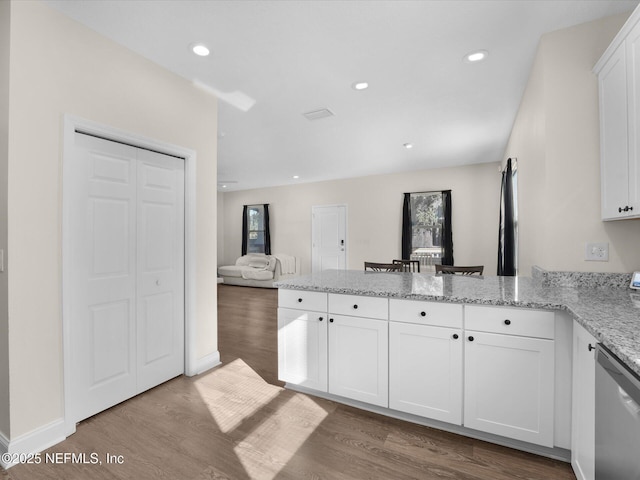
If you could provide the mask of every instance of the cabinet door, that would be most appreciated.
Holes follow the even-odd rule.
[[[574,320],[573,328],[573,378],[572,401],[572,437],[571,450],[572,456],[571,461],[576,477],[580,480],[593,480],[595,476],[595,454],[594,450],[595,442],[595,353],[596,339]]]
[[[462,363],[463,335],[461,330],[455,329],[395,322],[389,322],[389,407],[396,410],[455,424],[462,425]]]
[[[628,204],[629,153],[628,148],[628,122],[627,71],[624,45],[616,51],[603,68],[599,75],[600,119],[601,167],[601,185],[602,219],[613,219],[627,216],[626,212],[619,212],[620,208],[624,209]]]
[[[629,164],[628,169],[629,181],[629,191],[628,206],[633,209],[626,213],[630,216],[640,216],[640,133],[638,129],[640,128],[640,22],[631,31],[625,41],[627,65],[628,100],[629,144]]]
[[[278,377],[281,381],[321,391],[327,392],[327,313],[278,308]]]
[[[336,315],[330,315],[329,332],[329,393],[380,406],[388,407],[388,321]]]
[[[553,447],[554,391],[554,342],[551,340],[485,333],[466,330],[465,335],[465,374],[464,425],[470,428],[549,447]]]

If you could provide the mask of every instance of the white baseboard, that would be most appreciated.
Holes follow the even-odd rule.
[[[219,350],[212,353],[201,358],[196,360],[196,370],[195,374],[197,375],[202,373],[221,364],[220,355]]]
[[[9,440],[0,432],[0,453],[2,453],[0,464],[5,470],[20,462],[21,455],[38,453],[66,439],[65,432],[65,425],[63,419],[59,419],[25,434],[19,436],[14,439]],[[7,454],[13,455],[15,458],[6,458]]]

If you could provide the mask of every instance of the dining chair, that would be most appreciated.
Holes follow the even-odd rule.
[[[393,271],[402,272],[403,270],[402,264],[388,263],[364,262],[364,270],[366,271],[368,270],[378,272],[395,272]]]
[[[482,275],[484,266],[461,266],[439,265],[435,265],[436,274],[452,274],[471,275],[475,274]]]
[[[394,259],[392,264],[398,264],[402,265],[402,271],[407,272],[420,273],[420,262],[417,260],[407,260],[401,259],[403,260]]]

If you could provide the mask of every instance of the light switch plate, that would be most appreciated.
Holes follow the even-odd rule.
[[[585,253],[585,261],[609,261],[609,244],[605,242],[606,243],[587,243]]]

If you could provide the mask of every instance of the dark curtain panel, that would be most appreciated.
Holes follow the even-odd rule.
[[[248,206],[244,204],[243,208],[242,221],[242,254],[243,256],[247,254],[248,240],[248,213],[247,215]]]
[[[269,224],[269,204],[263,204],[264,212],[264,231],[265,239],[264,237],[265,245],[265,252],[263,252],[267,255],[271,255],[270,227]]]
[[[514,210],[512,160],[508,158],[505,170],[502,173],[501,199],[500,212],[499,235],[498,257],[497,274],[501,276],[516,276],[516,238]]]
[[[451,190],[442,191],[443,201],[443,212],[444,216],[442,236],[442,241],[444,253],[442,259],[442,265],[454,265],[453,246],[452,223],[452,197]]]
[[[408,260],[410,258],[412,246],[412,235],[411,212],[411,193],[404,193],[403,215],[402,230],[402,259]]]

